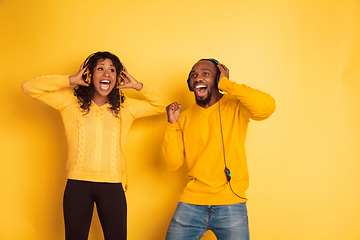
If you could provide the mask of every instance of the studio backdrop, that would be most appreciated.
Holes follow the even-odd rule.
[[[360,240],[360,0],[217,0],[181,1],[159,0],[106,1],[54,0],[0,0],[0,122],[0,240],[60,240],[65,238],[62,211],[62,198],[66,180],[65,165],[67,157],[67,147],[63,124],[59,112],[25,95],[21,89],[21,83],[29,78],[46,75],[75,75],[88,54],[98,51],[109,51],[119,56],[129,71],[137,80],[161,90],[171,101],[181,102],[183,111],[195,102],[193,94],[187,90],[186,79],[192,65],[201,58],[216,58],[230,69],[230,79],[267,92],[275,98],[278,107],[270,119],[260,122],[250,121],[246,146],[251,185],[247,192],[251,240]],[[164,240],[167,228],[186,180],[184,167],[174,172],[167,172],[161,164],[160,148],[166,124],[164,115],[136,120],[130,130],[125,151],[128,167],[129,189],[126,193],[128,204],[128,240]],[[94,214],[89,240],[103,239],[98,216]],[[127,89],[126,94],[132,97],[141,98],[140,94]],[[215,236],[209,231],[203,239],[214,240]]]

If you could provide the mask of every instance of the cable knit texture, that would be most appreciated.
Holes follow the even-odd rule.
[[[67,177],[71,179],[98,182],[106,182],[117,183],[122,182],[126,191],[127,187],[126,164],[123,152],[125,145],[128,132],[133,121],[138,118],[149,116],[165,112],[165,108],[169,101],[157,90],[148,86],[144,85],[141,92],[147,100],[139,100],[125,97],[127,98],[120,109],[119,118],[113,116],[108,104],[101,106],[97,106],[93,101],[89,113],[85,115],[81,110],[78,100],[74,94],[72,86],[69,86],[69,76],[60,76],[56,75],[33,78],[26,81],[22,84],[23,91],[30,96],[39,100],[51,106],[60,111],[64,123],[68,145],[68,159],[66,167],[67,173]]]

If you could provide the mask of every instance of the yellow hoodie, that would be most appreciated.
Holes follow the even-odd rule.
[[[275,100],[268,94],[241,84],[237,84],[224,77],[219,82],[219,89],[227,93],[216,103],[208,108],[203,108],[195,104],[182,113],[177,123],[173,124],[168,123],[162,146],[163,162],[167,170],[172,171],[180,167],[185,160],[188,171],[187,176],[188,182],[178,201],[198,205],[227,205],[246,201],[245,191],[249,184],[249,178],[245,150],[245,141],[249,119],[258,120],[263,120],[269,117],[275,110]],[[224,173],[225,162],[231,173],[231,186],[235,193],[243,198],[237,197],[232,191]]]

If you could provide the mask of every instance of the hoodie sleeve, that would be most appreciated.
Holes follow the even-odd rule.
[[[177,169],[183,164],[184,160],[184,147],[183,142],[182,133],[179,122],[175,123],[176,124],[167,123],[167,126],[162,144],[162,160],[163,164],[168,171],[173,171]]]
[[[140,93],[147,99],[143,100],[140,100],[129,98],[129,102],[131,102],[131,104],[129,104],[129,109],[130,113],[134,116],[135,119],[138,118],[146,117],[155,115],[163,113],[166,111],[166,106],[171,103],[170,102],[162,93],[154,88],[148,86],[144,84],[142,90],[141,88]]]
[[[230,81],[226,76],[220,79],[219,85],[219,89],[229,94],[234,96],[239,99],[242,105],[247,109],[249,113],[249,117],[254,120],[264,120],[271,116],[275,110],[276,106],[275,100],[268,94],[259,90],[249,87],[244,84],[239,84],[235,82]]]

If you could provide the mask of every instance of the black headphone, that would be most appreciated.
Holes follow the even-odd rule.
[[[215,86],[217,90],[218,88],[219,79],[220,75],[220,71],[218,69],[217,64],[218,66],[218,61],[215,59],[210,58],[208,59],[202,59],[198,61],[206,60],[210,61],[215,64],[217,71],[218,72],[215,79]],[[190,91],[193,91],[193,89],[190,82],[191,78],[191,73],[190,71],[187,81],[188,87]]]

